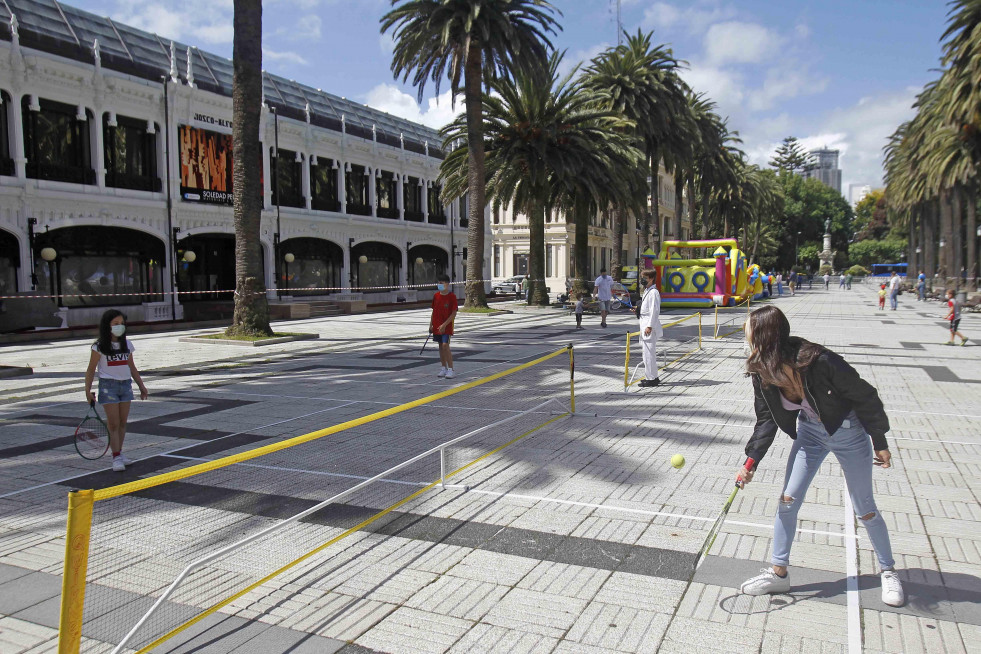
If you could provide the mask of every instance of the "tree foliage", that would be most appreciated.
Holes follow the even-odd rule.
[[[906,242],[902,240],[887,240],[883,241],[871,240],[863,240],[850,245],[848,251],[848,259],[851,264],[868,267],[876,263],[895,263],[901,261],[905,254]]]
[[[844,254],[852,237],[852,224],[853,212],[849,204],[839,193],[815,179],[805,179],[797,175],[781,174],[777,178],[783,191],[784,203],[783,219],[780,226],[780,248],[776,266],[782,269],[788,269],[795,264],[795,247],[808,242],[822,243],[826,220],[831,220],[832,249]]]
[[[800,173],[808,169],[811,164],[812,157],[808,153],[794,136],[789,136],[784,138],[781,144],[775,151],[773,156],[769,162],[769,165],[778,171],[793,174]]]

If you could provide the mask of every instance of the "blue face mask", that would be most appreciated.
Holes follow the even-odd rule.
[[[446,290],[446,288],[445,284],[439,283],[441,284],[437,284],[437,290],[442,292],[442,291]]]

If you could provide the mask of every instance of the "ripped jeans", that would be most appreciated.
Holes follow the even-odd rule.
[[[798,431],[787,464],[784,488],[774,526],[772,564],[788,567],[791,548],[797,528],[797,517],[809,486],[829,452],[835,455],[842,469],[856,515],[864,526],[875,551],[881,569],[890,569],[895,566],[887,527],[875,503],[872,484],[873,452],[871,440],[854,412],[850,413],[840,429],[829,436],[820,422],[812,422],[801,412],[798,424]],[[873,514],[868,520],[861,518]],[[788,496],[792,501],[783,501]]]

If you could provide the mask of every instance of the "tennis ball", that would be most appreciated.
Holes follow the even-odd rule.
[[[676,454],[671,457],[671,464],[674,468],[679,469],[684,467],[686,461],[683,455],[679,454]]]

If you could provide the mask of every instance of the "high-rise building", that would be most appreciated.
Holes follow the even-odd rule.
[[[810,153],[813,159],[811,167],[803,172],[804,178],[815,178],[841,194],[841,171],[838,166],[839,150],[834,150],[826,148],[813,150]]]

